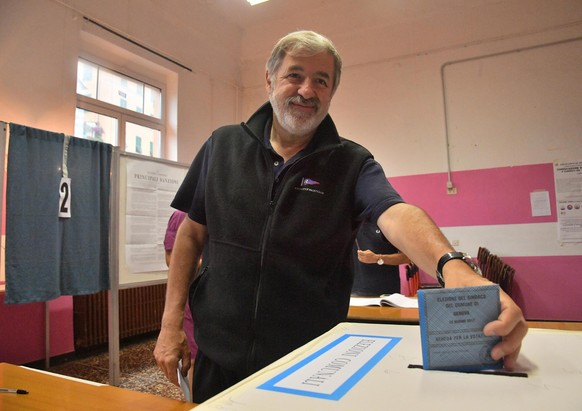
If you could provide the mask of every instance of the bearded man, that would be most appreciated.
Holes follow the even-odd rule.
[[[382,168],[365,148],[340,136],[328,112],[334,94],[340,82],[342,61],[332,42],[318,33],[302,31],[286,35],[275,45],[266,67],[266,85],[269,101],[257,110],[246,123],[221,127],[212,134],[195,158],[171,206],[189,213],[178,232],[171,260],[162,325],[154,353],[157,363],[171,381],[177,384],[177,363],[182,358],[184,376],[188,368],[189,350],[182,324],[188,289],[192,285],[190,304],[195,324],[195,338],[199,346],[194,367],[193,398],[196,403],[202,402],[327,331],[346,318],[353,279],[352,247],[360,224],[367,220],[378,226],[386,238],[427,273],[434,273],[439,262],[441,278],[449,288],[491,284],[471,269],[457,254],[438,228],[423,210],[405,203],[389,183]],[[501,293],[501,316],[483,329],[486,334],[504,336],[491,354],[494,359],[504,358],[506,368],[513,367],[527,329],[521,310],[506,294]],[[195,280],[196,265],[205,246],[203,267]]]

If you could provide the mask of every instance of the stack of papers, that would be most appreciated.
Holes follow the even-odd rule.
[[[189,382],[188,382],[187,378],[182,375],[182,361],[180,358],[178,365],[177,372],[179,384],[183,394],[186,401],[191,402],[192,402],[192,398],[190,390]]]
[[[407,297],[403,295],[398,293],[392,294],[385,294],[378,297],[351,297],[350,302],[350,306],[389,306],[405,308],[418,308],[418,302],[417,298]]]

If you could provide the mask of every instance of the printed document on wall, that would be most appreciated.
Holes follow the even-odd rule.
[[[558,221],[558,239],[562,242],[582,242],[582,161],[575,161],[571,162],[554,162],[554,173],[556,194]]]
[[[165,163],[129,158],[127,162],[126,180],[125,251],[126,263],[130,272],[139,273],[166,270],[165,255],[163,244],[164,236],[168,220],[173,210],[170,204],[185,174],[183,169]]]

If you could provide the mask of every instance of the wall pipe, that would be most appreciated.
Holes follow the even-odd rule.
[[[573,38],[567,39],[546,43],[526,47],[522,47],[514,49],[478,56],[471,57],[457,60],[448,61],[442,64],[440,69],[441,77],[443,104],[445,127],[445,137],[447,164],[447,191],[455,189],[451,176],[450,149],[448,116],[445,74],[445,68],[454,64],[462,63],[516,53],[558,45],[582,40],[582,36]]]

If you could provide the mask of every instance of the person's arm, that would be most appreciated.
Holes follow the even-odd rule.
[[[186,217],[177,232],[176,239],[172,252],[168,277],[165,305],[161,324],[161,328],[154,351],[154,356],[158,365],[172,383],[178,385],[177,372],[178,359],[182,359],[182,373],[185,377],[190,366],[190,352],[183,328],[184,309],[188,296],[189,288],[197,268],[207,233],[206,227]]]
[[[400,203],[390,207],[380,215],[377,224],[387,239],[413,261],[425,272],[435,277],[438,260],[446,253],[454,250],[452,246],[429,216],[421,209],[410,204]],[[497,320],[491,322],[484,327],[485,336],[497,335],[502,337],[502,341],[492,349],[491,356],[495,359],[504,358],[504,367],[510,370],[514,369],[521,346],[521,342],[527,333],[527,326],[521,310],[509,296],[500,290],[501,313]],[[475,273],[466,263],[460,260],[451,260],[442,267],[446,288],[486,285],[492,283]]]
[[[165,250],[165,258],[166,264],[169,268],[170,265],[170,262],[172,250]]]
[[[383,264],[390,265],[394,265],[409,264],[411,261],[406,255],[400,252],[396,253],[388,254],[377,254],[370,250],[358,250],[358,260],[363,263],[368,264],[377,264],[380,257],[383,261]]]

